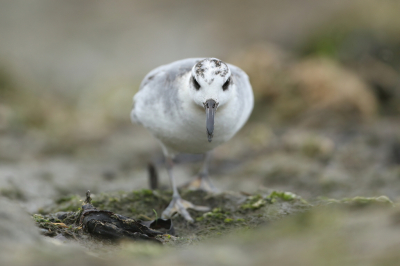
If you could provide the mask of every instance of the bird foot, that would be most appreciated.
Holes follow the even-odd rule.
[[[188,212],[187,209],[193,209],[199,211],[209,211],[210,209],[209,207],[203,206],[197,206],[190,202],[182,199],[180,196],[174,196],[169,205],[163,212],[162,214],[162,218],[169,218],[176,213],[178,213],[182,215],[187,221],[192,222],[194,221]]]
[[[219,189],[215,187],[209,178],[208,175],[202,175],[200,174],[194,178],[193,181],[187,183],[182,186],[182,188],[186,188],[192,190],[201,190],[213,193],[219,193],[220,191]]]

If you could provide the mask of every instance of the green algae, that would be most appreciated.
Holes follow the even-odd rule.
[[[67,196],[57,199],[56,201],[53,209],[48,210],[47,211],[45,207],[39,211],[44,214],[51,212],[69,212],[76,211],[81,208],[83,202],[83,198],[78,195],[72,195]]]
[[[359,206],[376,205],[376,204],[389,206],[393,207],[396,205],[386,196],[368,197],[364,197],[358,196],[357,197],[349,198],[344,198],[339,200],[335,199],[325,198],[321,198],[323,202],[327,203],[328,204],[345,204],[353,206]]]
[[[395,222],[392,215],[400,213],[396,208],[385,208],[392,205],[392,201],[386,196],[344,198],[339,200],[329,199],[320,200],[322,204],[308,204],[300,197],[290,192],[276,191],[246,195],[228,193],[224,194],[212,195],[202,192],[184,192],[186,200],[203,200],[195,204],[209,204],[213,209],[207,213],[191,212],[192,216],[197,218],[195,224],[186,223],[179,215],[173,219],[179,236],[164,235],[157,238],[164,243],[164,247],[138,242],[123,242],[119,245],[112,245],[106,242],[96,245],[98,240],[91,238],[83,242],[81,228],[71,225],[67,228],[59,228],[53,214],[32,216],[36,222],[56,231],[52,236],[62,233],[72,239],[76,238],[80,244],[91,250],[95,255],[97,251],[93,247],[101,247],[101,250],[110,250],[125,258],[134,259],[142,258],[151,259],[162,259],[169,263],[172,262],[167,258],[176,257],[182,246],[190,252],[196,249],[207,250],[207,254],[220,258],[221,254],[217,252],[222,247],[230,252],[232,256],[247,246],[246,254],[255,261],[262,257],[264,261],[271,258],[277,259],[282,252],[281,248],[290,249],[293,256],[285,256],[285,261],[289,265],[296,264],[300,257],[310,265],[321,265],[328,260],[330,265],[356,265],[346,264],[346,260],[355,258],[353,246],[361,244],[354,239],[354,234],[361,234],[360,230],[369,235],[371,239],[376,237],[375,231],[380,232],[380,237],[387,237]],[[95,197],[103,204],[113,206],[117,203],[123,203],[136,196],[146,195],[157,203],[159,197],[169,196],[169,192],[157,191],[155,196],[145,191],[110,194],[103,194]],[[265,201],[265,205],[254,208],[242,209],[243,204],[256,203],[261,199]],[[357,206],[362,203],[363,208],[348,208],[348,206]],[[354,230],[354,224],[362,224],[358,230]],[[384,257],[378,257],[376,261],[389,260]],[[199,245],[208,239],[214,239],[206,244]],[[379,205],[384,208],[374,208]],[[348,235],[349,230],[354,233]],[[268,249],[264,248],[268,242]],[[369,243],[363,248],[368,248]],[[154,212],[152,208],[148,212]]]
[[[207,239],[218,238],[236,231],[241,232],[280,220],[298,213],[305,214],[296,216],[298,224],[309,224],[309,218],[308,211],[317,208],[325,208],[329,205],[334,206],[366,206],[377,205],[394,206],[393,202],[386,196],[344,198],[339,200],[333,199],[319,199],[318,203],[313,205],[294,193],[285,191],[265,191],[249,195],[244,195],[240,193],[229,192],[217,194],[210,194],[203,191],[194,191],[185,190],[181,191],[183,198],[197,205],[209,206],[212,211],[206,212],[189,211],[195,222],[190,224],[179,215],[172,217],[177,236],[173,236],[166,234],[158,238],[167,246],[176,247],[189,246]],[[135,219],[154,219],[168,205],[172,195],[170,191],[154,191],[146,189],[137,191],[108,193],[93,195],[92,204],[98,209],[111,211]],[[83,199],[73,195],[61,198],[54,203],[47,215],[34,215],[33,218],[38,226],[49,231],[46,235],[53,236],[59,234],[80,239],[86,233],[76,224],[76,220],[79,216],[81,206],[76,206],[78,202],[82,205]],[[75,206],[74,212],[61,213],[64,219],[58,219],[61,210],[71,209]],[[326,218],[320,217],[321,221]],[[331,219],[327,215],[326,219]],[[98,241],[92,239],[89,241]]]
[[[172,217],[177,237],[166,235],[162,237],[164,244],[172,246],[186,246],[205,239],[218,237],[238,230],[253,228],[265,223],[279,219],[284,216],[307,210],[309,205],[299,197],[292,193],[275,191],[258,193],[253,195],[244,195],[239,193],[229,192],[217,194],[211,194],[201,191],[182,190],[181,194],[183,198],[195,204],[210,207],[212,211],[206,212],[189,211],[195,222],[191,224],[178,215]],[[111,211],[135,219],[152,220],[167,207],[172,195],[170,191],[164,191],[143,189],[138,191],[106,193],[92,195],[92,204],[98,209]],[[36,218],[47,220],[43,221],[35,220],[39,227],[57,231],[58,233],[70,235],[73,233],[77,235],[83,234],[75,223],[80,211],[84,196],[80,197],[72,195],[58,199],[53,205],[48,207],[46,215],[37,216]],[[54,218],[57,213],[67,211],[64,216],[69,217],[58,221]],[[69,228],[52,228],[55,222],[64,222]]]
[[[242,206],[241,204],[241,208],[244,210],[256,210],[266,205],[266,200],[260,195],[253,195],[255,196],[250,196]]]
[[[348,258],[352,258],[351,248],[354,244],[352,235],[342,232],[354,229],[354,224],[364,224],[368,226],[366,233],[381,229],[383,236],[388,236],[381,224],[400,224],[394,217],[400,217],[398,209],[389,207],[395,205],[387,196],[371,197],[358,197],[338,199],[321,198],[310,203],[292,192],[265,190],[250,195],[231,192],[216,194],[209,194],[205,192],[182,190],[181,194],[183,198],[197,205],[209,206],[211,210],[207,212],[188,211],[196,221],[190,224],[178,215],[172,218],[176,232],[175,236],[167,234],[156,236],[162,242],[164,247],[140,242],[123,242],[119,244],[97,239],[90,236],[75,222],[80,212],[80,208],[68,213],[56,212],[69,205],[73,206],[77,200],[76,196],[64,197],[51,205],[52,211],[45,215],[34,215],[33,218],[38,226],[42,228],[42,233],[50,237],[63,236],[78,243],[94,254],[105,256],[101,252],[112,252],[124,258],[166,259],[182,249],[189,250],[208,248],[207,254],[212,254],[222,246],[235,254],[244,246],[248,247],[249,254],[267,259],[280,254],[279,247],[291,250],[293,256],[287,256],[287,260],[291,262],[299,257],[305,258],[313,263],[307,265],[321,265],[327,260],[335,263],[329,265],[343,265],[342,253]],[[134,218],[152,219],[167,206],[171,198],[171,192],[165,191],[138,190],[138,191],[107,193],[93,195],[92,203],[99,209],[108,210]],[[64,219],[57,219],[61,215]],[[268,249],[264,248],[268,242]],[[83,201],[83,196],[79,200]]]
[[[291,192],[277,191],[272,191],[269,195],[265,196],[260,195],[260,194],[249,196],[244,204],[240,205],[243,210],[255,210],[259,209],[267,204],[267,203],[272,204],[278,201],[278,200],[285,201],[291,201],[296,200],[301,202],[306,205],[310,204],[305,200],[295,194]]]

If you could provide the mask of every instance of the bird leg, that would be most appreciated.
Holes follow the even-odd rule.
[[[211,152],[206,152],[205,157],[202,168],[194,179],[194,180],[184,185],[183,187],[195,190],[202,190],[215,193],[219,192],[219,191],[213,184],[209,176],[208,168],[209,166],[209,162],[211,158]]]
[[[209,207],[201,206],[197,206],[188,201],[182,199],[177,189],[172,171],[173,164],[172,159],[173,158],[167,157],[166,158],[166,162],[168,173],[171,183],[173,190],[173,196],[171,201],[167,208],[163,211],[162,216],[162,218],[169,218],[176,213],[178,213],[182,215],[187,221],[192,222],[194,221],[187,210],[188,209],[193,209],[199,211],[207,211],[211,209]]]

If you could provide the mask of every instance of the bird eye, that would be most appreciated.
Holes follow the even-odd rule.
[[[200,89],[200,85],[194,77],[192,77],[192,81],[194,86],[196,90],[199,90]]]
[[[222,87],[224,92],[225,91],[228,89],[230,82],[230,78],[228,78],[225,83],[224,83]]]

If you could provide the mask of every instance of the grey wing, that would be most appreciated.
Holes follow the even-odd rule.
[[[245,122],[246,122],[250,115],[253,109],[254,105],[254,97],[252,88],[249,79],[247,75],[244,71],[237,67],[233,65],[228,64],[235,82],[236,83],[238,98],[240,102],[240,104],[243,108],[243,114],[239,120],[239,123],[241,127]]]
[[[154,82],[163,82],[163,79],[167,78],[169,81],[173,81],[178,77],[182,76],[188,72],[190,72],[194,65],[203,58],[189,58],[187,59],[179,60],[166,65],[163,65],[154,69],[147,74],[143,80],[140,86],[139,90],[141,90],[149,84],[153,87],[156,87]],[[154,80],[153,84],[150,83]],[[160,73],[161,75],[163,77],[160,77]]]
[[[178,78],[183,76],[191,71],[192,67],[202,58],[190,58],[188,59],[180,60],[154,69],[147,74],[141,83],[138,93],[133,98],[133,107],[131,113],[131,119],[133,123],[141,123],[137,113],[137,105],[145,102],[148,106],[160,101],[165,110],[171,110],[169,107],[179,104],[181,104],[175,100],[177,99],[178,87],[176,86]],[[172,110],[178,110],[176,108]]]

